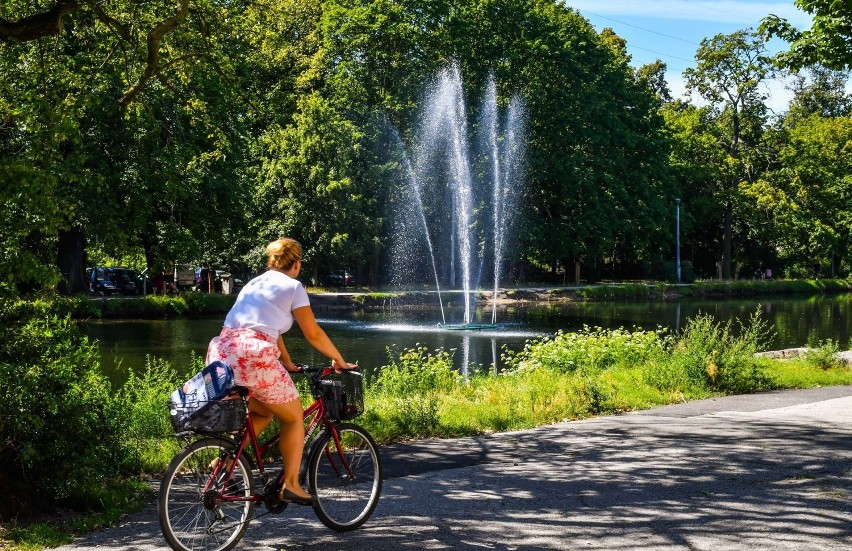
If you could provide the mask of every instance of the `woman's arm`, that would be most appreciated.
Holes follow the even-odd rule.
[[[298,369],[292,361],[288,351],[283,340],[283,338],[280,334],[277,341],[277,345],[280,352],[280,361],[288,371],[297,373]]]
[[[308,342],[317,350],[332,360],[332,364],[335,369],[351,369],[357,367],[344,361],[341,355],[322,328],[317,323],[310,306],[305,306],[292,310],[294,317]]]

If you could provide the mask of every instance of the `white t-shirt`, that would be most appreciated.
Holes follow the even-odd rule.
[[[278,271],[270,270],[249,281],[240,292],[234,305],[225,318],[224,326],[233,329],[247,328],[262,332],[276,338],[290,329],[294,320],[292,310],[309,305],[308,295],[300,282]]]

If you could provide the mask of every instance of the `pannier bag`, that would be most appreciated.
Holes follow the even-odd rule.
[[[231,432],[240,429],[245,419],[246,412],[244,400],[238,396],[233,397],[229,396],[234,387],[233,371],[229,365],[221,361],[214,361],[170,395],[170,415],[173,428],[176,432],[191,431],[205,433]]]

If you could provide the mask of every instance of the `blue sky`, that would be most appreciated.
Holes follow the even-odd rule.
[[[598,31],[609,27],[626,40],[628,52],[632,57],[632,64],[637,67],[660,59],[668,65],[666,78],[674,97],[686,97],[682,70],[695,65],[694,55],[702,39],[747,28],[756,29],[763,17],[772,13],[786,18],[799,28],[809,28],[811,21],[810,16],[795,7],[793,1],[725,0],[720,1],[700,0],[565,0],[565,4],[580,12]],[[786,110],[791,94],[785,88],[790,79],[778,79],[766,85],[771,96],[766,102],[776,113]],[[772,40],[767,45],[772,52],[785,48],[785,43],[779,40]],[[699,103],[699,98],[691,98],[695,103]]]

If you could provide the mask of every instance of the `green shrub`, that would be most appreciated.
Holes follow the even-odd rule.
[[[717,323],[709,314],[699,314],[691,319],[674,345],[671,361],[675,364],[667,368],[676,373],[680,371],[692,385],[733,393],[764,390],[770,387],[770,378],[765,372],[762,362],[754,356],[769,341],[770,331],[765,321],[760,319],[759,309],[746,323],[729,321],[724,324]]]
[[[175,372],[168,362],[154,358],[148,357],[145,371],[139,375],[131,372],[128,379],[116,393],[110,404],[110,417],[117,433],[121,435],[123,455],[119,464],[124,475],[161,472],[179,449],[177,440],[172,437],[173,431],[169,420],[167,402],[169,394],[192,375],[203,367],[200,357],[194,357],[190,363],[190,369],[181,373]]]
[[[840,351],[840,347],[839,342],[831,339],[827,339],[813,343],[809,343],[809,348],[804,355],[804,360],[811,366],[820,369],[825,370],[834,369],[842,366],[842,361],[836,356]]]
[[[544,367],[569,372],[579,369],[602,370],[618,365],[629,365],[644,361],[663,352],[665,344],[665,330],[649,331],[638,329],[631,332],[622,328],[614,329],[590,328],[586,325],[583,330],[573,333],[558,332],[552,337],[529,341],[522,350],[516,353],[508,352],[505,358],[510,369],[521,370],[533,367]]]
[[[459,375],[453,368],[452,354],[440,349],[431,354],[425,347],[419,346],[415,348],[406,350],[395,355],[392,349],[388,349],[389,363],[382,368],[375,383],[376,389],[381,393],[398,396],[406,396],[451,390],[458,383]]]
[[[120,446],[120,435],[114,430],[109,415],[111,391],[108,381],[100,372],[97,347],[80,334],[68,317],[36,316],[28,321],[4,325],[4,342],[0,350],[0,456],[0,477],[4,491],[0,499],[0,515],[14,514],[8,499],[19,499],[25,502],[35,496],[47,497],[49,503],[55,498],[85,498],[87,488],[102,483],[116,474],[115,458]]]
[[[436,395],[453,392],[461,381],[460,375],[453,369],[452,355],[441,349],[431,353],[424,347],[418,347],[398,353],[388,349],[389,363],[381,369],[376,380],[368,383],[368,410],[373,410],[371,415],[366,419],[368,426],[377,431],[376,437],[385,441],[414,436],[429,436],[439,434],[440,412]]]
[[[98,346],[81,335],[69,314],[89,300],[61,299],[6,302],[0,304],[0,320],[4,329],[0,359],[0,485],[5,490],[0,496],[0,518],[16,517],[26,512],[53,506],[55,502],[65,500],[79,508],[103,509],[106,495],[125,477],[135,477],[142,473],[160,472],[177,450],[177,443],[171,436],[166,403],[168,394],[188,377],[190,373],[175,373],[165,362],[149,359],[147,371],[141,375],[132,375],[122,387],[114,390],[100,368]],[[201,368],[201,359],[195,359],[190,369],[193,373]]]

